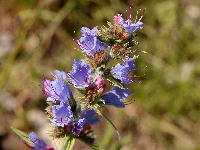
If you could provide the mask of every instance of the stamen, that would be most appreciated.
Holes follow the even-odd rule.
[[[143,66],[140,68],[136,68],[132,70],[136,71],[134,70],[139,70],[145,68],[147,68],[147,66]]]
[[[138,21],[139,23],[141,21],[144,16],[144,12],[146,11],[146,8],[145,8],[141,16]],[[141,9],[140,8],[140,10],[141,10]]]
[[[125,105],[128,105],[131,104],[133,101],[132,100],[128,100],[128,101],[124,102]],[[134,101],[135,101],[135,100]]]
[[[143,76],[145,76],[145,74],[141,74],[143,75],[140,75],[136,76],[138,75],[130,76],[128,77],[132,78],[139,78]]]
[[[51,74],[51,75],[55,81],[56,77],[57,78],[56,74],[52,73]]]
[[[132,11],[132,7],[130,7],[129,10],[129,12],[127,16],[126,15],[126,20],[130,20],[131,18]]]

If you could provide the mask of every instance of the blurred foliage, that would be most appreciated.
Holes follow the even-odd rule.
[[[113,16],[118,13],[122,13],[125,18],[126,11],[131,5],[133,8],[133,21],[136,14],[137,10],[146,8],[145,17],[143,18],[144,26],[143,30],[138,30],[139,50],[148,52],[148,54],[138,53],[140,56],[136,63],[139,69],[146,65],[149,67],[135,71],[134,74],[140,75],[145,73],[147,76],[135,79],[135,83],[129,87],[136,93],[129,98],[133,102],[127,105],[125,109],[118,109],[109,107],[109,116],[113,121],[121,134],[121,140],[119,141],[115,132],[107,122],[103,118],[101,123],[94,126],[95,133],[97,134],[97,140],[100,145],[100,149],[110,149],[114,150],[123,149],[153,150],[157,149],[161,150],[170,149],[195,150],[200,149],[200,70],[200,41],[200,0],[151,0],[147,1],[137,0],[133,1],[129,0],[70,0],[66,1],[58,0],[42,0],[38,1],[26,0],[2,0],[0,3],[0,64],[0,116],[1,120],[0,131],[0,149],[21,149],[26,147],[11,130],[11,126],[18,128],[28,133],[34,130],[36,132],[45,139],[48,137],[43,134],[48,130],[45,118],[44,109],[46,106],[45,100],[46,98],[41,91],[39,86],[44,77],[50,78],[50,73],[56,69],[66,71],[70,70],[73,59],[82,59],[81,51],[77,50],[79,47],[73,39],[80,37],[80,27],[85,26],[90,27],[106,25],[107,20],[113,23]],[[78,142],[74,149],[78,149],[89,148]],[[139,10],[139,16],[143,12]],[[142,84],[136,84],[141,80]]]

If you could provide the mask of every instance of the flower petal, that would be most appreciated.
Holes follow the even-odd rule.
[[[127,30],[129,34],[131,34],[137,29],[142,29],[143,27],[142,28],[143,22],[137,21],[139,22],[134,23],[129,19],[125,21],[124,20],[122,17],[121,20],[123,27]]]
[[[96,123],[100,121],[100,119],[95,116],[96,112],[95,111],[91,109],[87,109],[81,116],[80,118],[85,118],[86,120],[85,124],[91,124],[91,125]]]
[[[90,29],[86,27],[82,27],[81,29],[82,35],[82,37],[78,40],[77,41],[79,45],[83,51],[85,53],[89,56],[92,56],[93,57],[96,52],[100,52],[100,51],[105,49],[107,47],[106,43],[100,41],[97,37],[97,26],[95,27],[91,30]]]
[[[77,119],[72,125],[72,132],[75,136],[79,136],[79,135],[83,129],[83,128],[85,124],[85,118],[81,118],[83,119]]]
[[[52,106],[53,117],[54,117],[52,121],[52,124],[56,126],[59,126],[64,127],[64,125],[68,125],[72,120],[73,116],[73,114],[71,110],[71,108],[67,103],[61,102],[60,105],[56,105]]]
[[[131,90],[123,89],[122,89],[118,87],[114,87],[113,90],[112,90],[108,92],[103,96],[102,97],[102,98],[105,102],[107,105],[112,105],[119,108],[125,107],[124,102],[123,104],[122,100],[127,98],[132,92]]]
[[[44,94],[48,96],[47,101],[54,101],[56,100],[61,101],[68,102],[69,99],[74,99],[71,91],[69,85],[65,82],[66,78],[67,80],[66,73],[62,71],[55,70],[55,77],[54,81],[46,80],[48,79],[43,80],[43,88],[44,86],[43,90]]]
[[[132,70],[136,68],[136,67],[133,63],[134,59],[135,60],[134,58],[130,58],[130,59],[125,62],[125,63],[121,65],[116,65],[113,69],[112,67],[111,72],[114,78],[121,80],[122,83],[127,84],[131,84],[133,82],[129,76],[128,75]]]
[[[68,77],[70,81],[71,81],[75,88],[83,88],[89,86],[91,73],[91,69],[89,65],[86,63],[82,61],[78,60],[74,60],[73,65],[73,69],[72,71],[68,73]]]
[[[29,138],[34,144],[34,145],[33,149],[36,150],[45,150],[47,145],[43,140],[36,135],[37,134],[33,132],[29,134]]]

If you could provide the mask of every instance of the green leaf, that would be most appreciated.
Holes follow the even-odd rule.
[[[98,144],[94,142],[95,139],[89,136],[83,136],[79,138],[78,139],[87,145],[94,150],[98,150],[99,148]]]
[[[10,128],[25,142],[30,146],[34,146],[34,143],[31,141],[30,140],[28,137],[28,135],[24,132],[13,127]]]
[[[77,89],[81,94],[85,94],[86,92],[85,88],[77,88]]]
[[[112,84],[114,86],[116,86],[122,89],[126,89],[127,87],[122,83],[121,82],[119,79],[115,79],[114,77],[110,77],[108,78],[107,76],[106,80]]]

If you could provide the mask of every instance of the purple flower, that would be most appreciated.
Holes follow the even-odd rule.
[[[115,66],[115,67],[111,69],[111,72],[114,78],[119,79],[122,83],[126,84],[130,84],[134,81],[131,80],[132,77],[128,76],[129,73],[137,67],[133,64],[133,62],[135,59],[136,58],[131,58],[124,63],[125,64]]]
[[[86,63],[83,61],[78,60],[74,60],[73,65],[73,70],[68,73],[68,77],[71,82],[74,86],[76,88],[81,88],[88,87],[90,82],[91,70],[90,66]]]
[[[125,107],[124,102],[123,104],[122,100],[127,98],[132,92],[131,90],[118,88],[119,87],[114,87],[111,91],[107,92],[103,97],[102,95],[102,98],[105,102],[107,105],[112,105],[116,107],[121,108]]]
[[[54,101],[56,100],[66,102],[69,100],[67,99],[74,99],[71,91],[69,85],[65,82],[66,80],[66,73],[62,71],[55,70],[55,77],[54,81],[46,80],[48,79],[43,80],[43,87],[42,92],[43,90],[44,94],[48,96],[47,101]]]
[[[68,104],[68,103],[61,102],[60,105],[56,105],[52,106],[53,117],[52,124],[56,126],[59,126],[64,127],[64,125],[68,125],[72,120],[73,118],[73,114],[71,110],[71,108]]]
[[[33,132],[29,134],[29,138],[31,142],[32,141],[34,144],[33,148],[32,146],[31,148],[35,150],[46,150],[46,148],[47,144],[40,138],[36,135],[37,134]]]
[[[99,118],[98,118],[95,116],[96,112],[94,110],[88,109],[79,117],[81,118],[77,119],[73,124],[72,122],[72,132],[75,136],[79,136],[79,135],[83,129],[85,125],[91,124],[89,125],[91,125],[96,123],[100,121]]]
[[[142,15],[136,23],[136,19],[134,23],[131,21],[131,18],[132,8],[130,7],[129,13],[127,17],[127,18],[126,22],[122,17],[122,15],[118,14],[114,16],[115,25],[117,25],[121,24],[129,34],[131,34],[137,29],[142,29],[143,22],[141,22],[142,19],[144,15],[144,10]]]
[[[83,51],[85,53],[89,56],[92,56],[93,57],[96,52],[100,52],[100,51],[105,49],[108,46],[105,43],[100,41],[97,37],[97,26],[95,27],[91,30],[90,29],[86,27],[82,27],[81,29],[82,37],[78,40],[77,41],[79,45]]]
[[[125,19],[121,18],[121,22],[123,26],[128,32],[130,34],[131,34],[137,29],[142,29],[143,27],[142,28],[143,22],[138,21],[138,22],[133,23],[130,19],[130,18],[125,21],[123,20]]]
[[[85,124],[85,120],[87,119],[84,118],[82,119],[78,119],[73,123],[72,124],[72,132],[75,136],[79,136],[79,135],[83,129],[83,128]]]
[[[100,119],[95,116],[96,112],[92,109],[87,109],[81,116],[80,118],[85,118],[86,119],[85,124],[91,124],[91,125],[96,123],[100,121]]]

